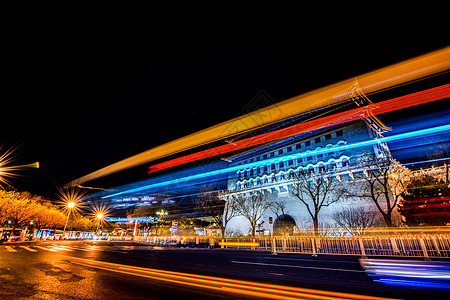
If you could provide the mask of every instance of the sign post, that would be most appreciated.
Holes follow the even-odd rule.
[[[273,237],[273,218],[271,217],[269,217],[270,231],[272,250],[272,255],[277,255],[276,251],[276,247],[275,240]]]

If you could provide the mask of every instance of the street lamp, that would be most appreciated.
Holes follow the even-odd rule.
[[[98,231],[99,226],[104,217],[104,214],[100,212],[98,214],[97,212],[96,218],[97,216],[98,223],[96,231]]]
[[[70,215],[70,214],[72,210],[75,206],[76,203],[73,201],[69,201],[67,204],[68,209],[68,213],[65,224],[63,232],[63,237],[65,233],[65,232],[68,222]]]
[[[161,221],[168,213],[162,209],[161,211],[157,211],[156,214],[160,217]]]

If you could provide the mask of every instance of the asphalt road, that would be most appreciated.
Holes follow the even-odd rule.
[[[357,257],[349,256],[326,256],[312,257],[308,255],[290,254],[281,254],[274,256],[267,252],[258,252],[217,249],[187,249],[163,248],[130,242],[84,241],[49,241],[0,244],[0,299],[181,299],[248,299],[260,296],[271,298],[295,297],[308,298],[353,297],[349,295],[342,295],[335,292],[403,299],[427,299],[448,298],[449,290],[425,288],[389,286],[373,281],[362,268]]]

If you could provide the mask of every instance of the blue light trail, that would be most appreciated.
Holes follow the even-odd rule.
[[[415,138],[427,135],[450,131],[450,124],[440,126],[414,131],[390,136],[377,139],[369,140],[336,147],[327,148],[288,155],[282,156],[261,161],[244,164],[196,174],[174,179],[150,184],[103,196],[102,199],[114,197],[120,195],[132,193],[150,189],[192,180],[194,180],[206,177],[219,175],[243,169],[251,168],[266,164],[270,164],[288,160],[300,158],[324,153],[333,152],[337,150],[341,151],[361,147],[370,146],[378,143],[391,142],[411,138]]]

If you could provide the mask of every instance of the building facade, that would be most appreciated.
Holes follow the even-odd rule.
[[[368,166],[362,166],[360,159],[362,155],[370,155],[380,161],[388,159],[390,154],[386,143],[376,142],[366,146],[363,142],[380,138],[384,128],[370,119],[366,119],[341,126],[328,128],[290,138],[257,148],[232,158],[231,166],[243,165],[242,169],[229,176],[227,191],[220,197],[227,201],[235,201],[235,197],[245,197],[257,192],[265,193],[269,202],[283,202],[285,220],[289,220],[296,230],[312,227],[312,219],[305,207],[290,191],[291,187],[295,180],[293,174],[303,174],[307,178],[312,178],[316,176],[335,176],[345,188],[357,190],[362,183],[355,179],[355,174],[364,171]],[[354,207],[360,206],[368,210],[376,210],[375,205],[368,200],[352,197],[348,197],[321,209],[319,220],[324,226],[334,226],[332,217],[332,213],[350,205]],[[247,235],[250,231],[250,222],[242,216],[236,216],[228,223],[227,232],[232,235]],[[261,232],[268,234],[269,225],[268,218],[272,217],[277,223],[277,216],[271,209],[267,209],[263,217],[264,222],[261,227]],[[245,168],[249,163],[253,163],[251,168]],[[254,162],[262,162],[255,167]]]

